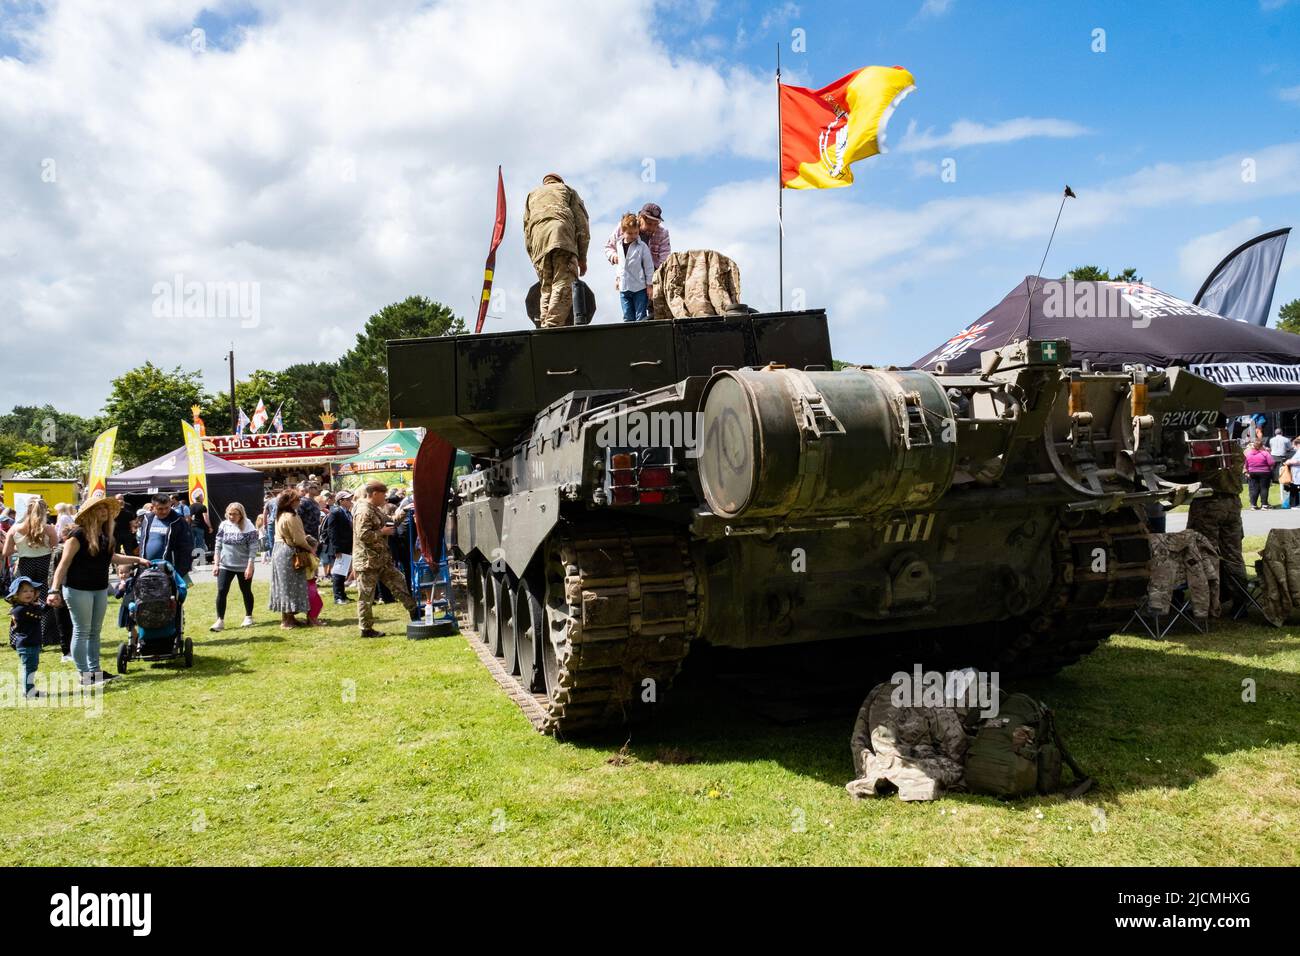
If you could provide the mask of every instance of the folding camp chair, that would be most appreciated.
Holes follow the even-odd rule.
[[[1270,623],[1259,600],[1263,592],[1262,575],[1261,576],[1262,561],[1255,561],[1255,578],[1243,584],[1240,580],[1231,577],[1227,580],[1234,598],[1235,605],[1232,615],[1233,620],[1240,620],[1248,614],[1251,607],[1258,611],[1268,624]]]
[[[1180,620],[1187,624],[1196,633],[1204,634],[1209,632],[1209,618],[1199,619],[1191,612],[1191,602],[1187,584],[1185,581],[1173,589],[1169,611],[1162,614],[1154,612],[1151,607],[1148,594],[1144,596],[1126,625],[1127,631],[1136,621],[1152,639],[1163,640]]]

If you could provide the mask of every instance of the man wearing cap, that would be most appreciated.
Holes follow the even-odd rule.
[[[590,241],[590,225],[585,205],[575,190],[565,184],[557,173],[547,173],[541,186],[529,193],[525,203],[524,226],[526,249],[537,273],[540,284],[540,324],[543,328],[563,326],[571,322],[572,284],[587,270],[587,254]]]
[[[671,247],[668,229],[662,225],[663,217],[661,207],[654,203],[645,203],[638,215],[640,226],[640,237],[649,247],[653,266],[656,270],[671,251]],[[621,229],[617,226],[604,247],[607,260],[612,264],[617,264],[618,243],[622,241]]]
[[[396,531],[396,526],[388,517],[385,507],[387,489],[383,482],[372,480],[364,485],[364,499],[358,504],[354,515],[353,566],[356,572],[358,587],[357,605],[358,621],[362,637],[382,637],[382,633],[374,629],[372,607],[377,585],[382,582],[407,610],[413,621],[418,620],[415,601],[408,588],[406,582],[396,569],[388,545],[388,540]]]
[[[334,554],[334,561],[330,568],[335,605],[349,603],[346,591],[346,582],[351,573],[354,536],[352,510],[354,497],[352,491],[344,490],[339,492],[324,521],[322,536],[330,545]]]

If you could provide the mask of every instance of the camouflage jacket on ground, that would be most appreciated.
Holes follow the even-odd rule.
[[[1266,616],[1270,622],[1277,626],[1283,625],[1300,604],[1300,529],[1275,529],[1270,530],[1258,565],[1260,582],[1263,588],[1260,601]]]
[[[891,698],[895,685],[889,682],[878,685],[870,692],[859,713],[851,744],[857,778],[845,786],[854,797],[884,795],[896,787],[900,799],[905,801],[934,800],[948,790],[963,789],[964,762],[970,739],[963,726],[964,712],[948,707],[897,707]]]
[[[692,250],[685,252],[671,253],[656,269],[653,286],[653,317],[658,320],[684,317],[722,314],[731,306],[740,302],[740,274],[738,266],[729,258],[713,250]]]
[[[1167,614],[1170,609],[1174,590],[1185,583],[1193,615],[1199,618],[1220,615],[1219,556],[1217,548],[1206,536],[1195,530],[1186,530],[1181,532],[1151,535],[1151,570],[1148,588],[1148,605],[1155,614]]]
[[[389,519],[387,512],[381,508],[377,508],[363,500],[355,505],[353,515],[353,567],[358,571],[392,566],[392,558],[388,543],[388,537],[383,534],[383,529]]]
[[[526,200],[523,224],[527,252],[535,267],[540,269],[542,261],[548,252],[558,249],[574,253],[581,262],[586,259],[590,238],[590,223],[585,205],[575,190],[562,183],[548,182],[529,193]]]

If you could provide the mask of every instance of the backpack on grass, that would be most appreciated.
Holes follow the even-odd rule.
[[[965,781],[970,791],[1005,798],[1051,793],[1060,789],[1063,757],[1069,764],[1080,784],[1073,796],[1083,792],[1093,784],[1065,752],[1055,728],[1052,711],[1038,701],[1022,693],[1000,695],[999,716],[986,719],[979,726],[966,758]]]

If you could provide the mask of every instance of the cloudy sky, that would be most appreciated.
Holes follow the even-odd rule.
[[[819,87],[864,64],[906,65],[918,83],[889,126],[889,153],[857,165],[853,188],[785,194],[786,297],[830,311],[836,357],[864,362],[910,362],[973,320],[1038,265],[1064,183],[1075,189],[1044,272],[1091,263],[1115,270],[1132,264],[1152,285],[1189,298],[1218,259],[1246,237],[1300,220],[1300,1],[1002,4],[947,0],[823,4],[626,0],[595,2],[183,2],[0,2],[0,407],[49,401],[82,414],[99,410],[112,377],[145,360],[202,371],[211,390],[224,383],[224,353],[233,343],[242,370],[337,357],[378,307],[417,292],[472,313],[492,224],[496,167],[503,166],[510,211],[489,330],[529,327],[521,300],[535,278],[522,247],[520,214],[525,193],[552,169],[581,191],[602,241],[621,212],[660,202],[676,248],[716,247],[740,263],[745,300],[762,309],[777,303],[774,55],[780,43],[786,82]],[[165,314],[175,286],[193,283],[231,284],[246,296],[199,318]],[[617,318],[612,269],[594,252],[588,278],[599,295],[598,321]],[[1274,305],[1300,296],[1300,238],[1292,239]]]

